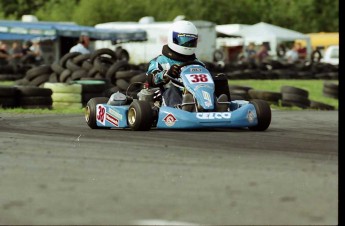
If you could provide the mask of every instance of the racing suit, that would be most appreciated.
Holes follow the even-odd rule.
[[[162,54],[150,61],[148,68],[147,73],[146,72],[148,82],[151,87],[160,87],[162,94],[162,104],[167,106],[174,107],[178,104],[182,104],[182,89],[170,84],[170,80],[165,77],[164,75],[169,69],[173,64],[179,65],[186,62],[195,61],[202,63],[204,65],[201,61],[196,58],[195,54],[191,55],[183,55],[175,52],[168,47],[168,45],[164,45],[162,49]]]

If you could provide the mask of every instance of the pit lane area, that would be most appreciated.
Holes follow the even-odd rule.
[[[178,222],[182,224],[255,225],[309,224],[336,225],[338,221],[338,111],[272,111],[272,123],[266,132],[254,132],[246,129],[187,131],[152,130],[143,132],[125,129],[113,130],[93,130],[88,127],[82,115],[66,115],[0,114],[0,224],[109,224],[113,225],[148,224],[154,220],[172,225]]]

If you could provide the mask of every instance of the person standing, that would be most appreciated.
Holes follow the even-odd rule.
[[[300,42],[298,42],[297,44],[296,42],[297,48],[297,50],[299,57],[300,60],[305,60],[307,55],[307,50],[305,46],[304,48]]]
[[[21,59],[21,63],[26,64],[31,64],[35,63],[35,57],[31,49],[31,48],[33,44],[30,40],[26,41],[25,41],[22,46],[22,55],[23,55]]]
[[[269,55],[267,48],[265,44],[262,44],[260,47],[260,48],[257,54],[257,61],[258,63],[262,63]]]
[[[71,48],[69,52],[80,52],[82,54],[86,54],[90,53],[89,47],[90,41],[90,39],[88,35],[82,34],[79,38],[78,44],[77,44]]]
[[[250,43],[246,49],[245,50],[245,57],[247,62],[251,64],[254,64],[256,59],[256,56],[257,52],[256,52],[254,43]]]
[[[298,61],[299,59],[298,50],[296,49],[298,49],[297,45],[292,45],[291,49],[288,51],[286,53],[285,57],[288,63],[294,63]]]
[[[33,44],[30,48],[30,50],[34,56],[35,58],[35,63],[39,63],[38,64],[42,62],[43,60],[42,56],[42,52],[39,41],[37,40],[36,39],[33,43]]]
[[[10,60],[10,56],[7,49],[7,44],[5,43],[0,43],[0,65],[7,65],[8,63],[9,58]]]
[[[18,63],[23,55],[23,51],[21,46],[18,44],[19,43],[15,41],[12,43],[12,47],[9,51],[10,54],[13,61],[17,63]]]
[[[12,66],[14,73],[18,73],[17,72],[19,68],[19,65],[21,61],[22,55],[23,57],[22,48],[17,41],[13,41],[15,42],[12,42],[12,46],[10,50],[9,51],[10,58],[9,60],[9,64]]]

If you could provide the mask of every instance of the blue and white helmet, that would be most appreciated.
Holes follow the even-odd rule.
[[[174,22],[169,30],[168,37],[168,44],[169,48],[176,52],[181,54],[184,55],[191,55],[195,53],[197,45],[198,37],[198,32],[196,26],[191,22],[183,20],[179,21]]]

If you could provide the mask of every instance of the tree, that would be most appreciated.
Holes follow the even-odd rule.
[[[235,23],[251,25],[262,21],[295,30],[303,33],[307,33],[325,31],[331,31],[335,32],[339,31],[339,1],[331,0],[233,0],[149,0],[144,1],[140,0],[35,0],[0,0],[0,17],[8,19],[20,19],[23,14],[35,14],[40,20],[59,21],[73,21],[81,25],[85,25],[94,26],[95,24],[116,21],[138,21],[141,17],[148,16],[153,16],[156,21],[170,21],[179,15],[185,15],[187,20],[207,20],[219,24],[228,24]]]
[[[51,1],[46,1],[45,5],[38,9],[36,13],[37,17],[41,20],[52,21],[73,21],[73,17],[75,10],[78,6],[79,2],[79,0],[49,0]]]
[[[10,19],[19,19],[23,16],[21,15],[31,14],[35,14],[36,10],[37,10],[42,7],[43,7],[46,2],[45,0],[0,0],[0,8],[2,12],[4,17]]]

